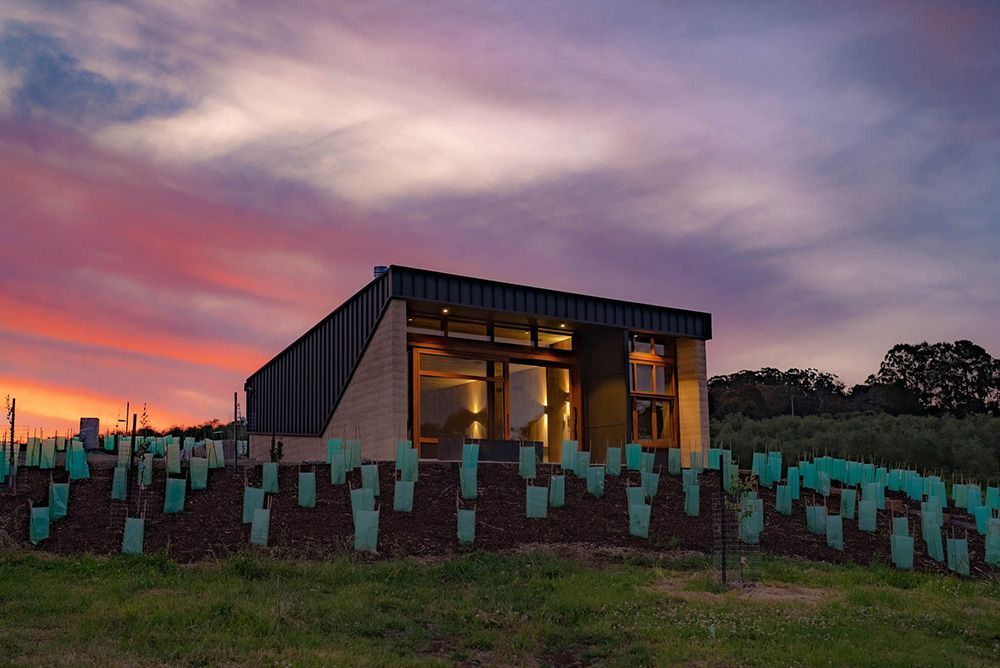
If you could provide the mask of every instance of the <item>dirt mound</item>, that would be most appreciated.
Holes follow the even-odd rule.
[[[600,499],[587,493],[585,480],[567,475],[565,508],[550,508],[548,520],[525,518],[525,482],[519,477],[516,465],[480,464],[478,500],[460,501],[457,464],[421,462],[412,513],[392,512],[393,464],[380,465],[381,510],[377,556],[364,558],[402,557],[435,558],[468,550],[457,543],[456,506],[477,509],[476,548],[499,551],[537,545],[588,552],[598,559],[616,559],[621,553],[671,555],[687,552],[709,554],[713,546],[713,503],[718,501],[718,476],[713,471],[703,474],[700,518],[685,515],[680,478],[663,474],[652,512],[649,541],[629,536],[625,487],[640,484],[637,471],[606,479],[606,494]],[[260,466],[242,471],[211,470],[207,491],[187,491],[185,509],[181,514],[162,514],[165,471],[159,467],[140,507],[145,508],[145,552],[166,551],[178,561],[189,562],[223,557],[248,548],[250,526],[242,524],[243,483],[260,484]],[[279,471],[280,493],[271,496],[270,550],[279,555],[320,560],[354,548],[349,489],[360,486],[360,472],[350,473],[347,485],[331,485],[327,466],[302,467],[316,472],[316,508],[306,509],[297,505],[297,466],[287,466]],[[68,516],[52,524],[50,537],[35,549],[62,554],[119,554],[125,516],[137,514],[135,499],[127,504],[110,500],[112,468],[95,461],[90,480],[72,482]],[[855,522],[844,521],[844,552],[827,547],[825,537],[807,533],[804,506],[798,502],[789,518],[774,511],[774,492],[764,489],[766,523],[760,544],[760,551],[835,563],[889,564],[890,515],[879,512],[877,533],[860,532]],[[46,505],[50,472],[26,469],[19,473],[17,495],[0,496],[0,524],[18,543],[28,546],[28,504]],[[983,539],[973,532],[969,534],[971,562],[981,575],[1000,572],[982,565]],[[928,558],[918,540],[915,568],[945,572],[945,567]],[[555,467],[540,466],[536,484],[546,485]],[[66,472],[54,471],[55,482],[65,481]]]

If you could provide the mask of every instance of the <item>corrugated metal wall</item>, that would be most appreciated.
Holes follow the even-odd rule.
[[[706,339],[711,337],[711,318],[710,314],[633,303],[489,281],[394,266],[390,269],[393,297],[411,298],[471,307],[514,312],[533,316],[630,329],[660,332],[673,335]]]
[[[321,433],[338,399],[345,389],[352,373],[389,300],[389,283],[387,274],[373,281],[247,380],[247,414],[249,431],[256,433],[270,433],[312,435]]]
[[[711,315],[704,313],[638,304],[502,283],[396,266],[392,266],[247,380],[247,414],[250,432],[294,435],[316,435],[322,432],[347,384],[389,300],[393,298],[415,299],[491,310],[512,312],[541,318],[664,333],[679,336],[707,339],[711,337]]]

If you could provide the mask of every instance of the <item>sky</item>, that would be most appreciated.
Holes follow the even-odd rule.
[[[66,432],[83,415],[99,416],[105,427],[124,416],[124,402],[147,403],[150,423],[160,426],[226,417],[246,377],[368,281],[374,264],[400,264],[713,313],[714,339],[707,345],[710,375],[766,366],[819,368],[861,383],[894,343],[970,339],[1000,357],[1000,6],[994,2],[733,3],[615,2],[250,2],[158,0],[147,2],[5,2],[0,12],[0,394],[17,396],[19,425]]]

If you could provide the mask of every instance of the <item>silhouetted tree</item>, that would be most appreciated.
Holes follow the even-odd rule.
[[[718,416],[739,413],[755,419],[791,414],[801,415],[842,412],[848,408],[848,395],[842,381],[835,375],[813,369],[791,369],[784,371],[769,367],[754,371],[741,371],[734,374],[714,377],[709,380],[709,401],[712,414]]]
[[[913,394],[927,412],[935,414],[951,413],[957,416],[995,412],[1000,408],[1000,363],[981,347],[965,339],[953,343],[943,342],[938,343],[898,344],[888,351],[877,373],[869,377],[868,384],[901,388]]]
[[[919,414],[967,416],[973,414],[1000,414],[1000,361],[972,342],[963,340],[952,343],[898,344],[888,351],[877,373],[869,376],[866,383],[848,389],[837,376],[814,369],[790,369],[783,371],[768,367],[755,371],[747,370],[711,378],[708,383],[710,413],[718,418],[739,413],[754,420],[793,414],[799,416],[867,412],[884,412],[892,415]]]

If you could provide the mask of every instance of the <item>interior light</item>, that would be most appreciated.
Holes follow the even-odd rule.
[[[446,308],[442,308],[441,311],[443,314],[447,314],[449,311],[449,309],[445,307]]]
[[[564,323],[562,323],[558,326],[561,328],[566,328],[566,324]]]

